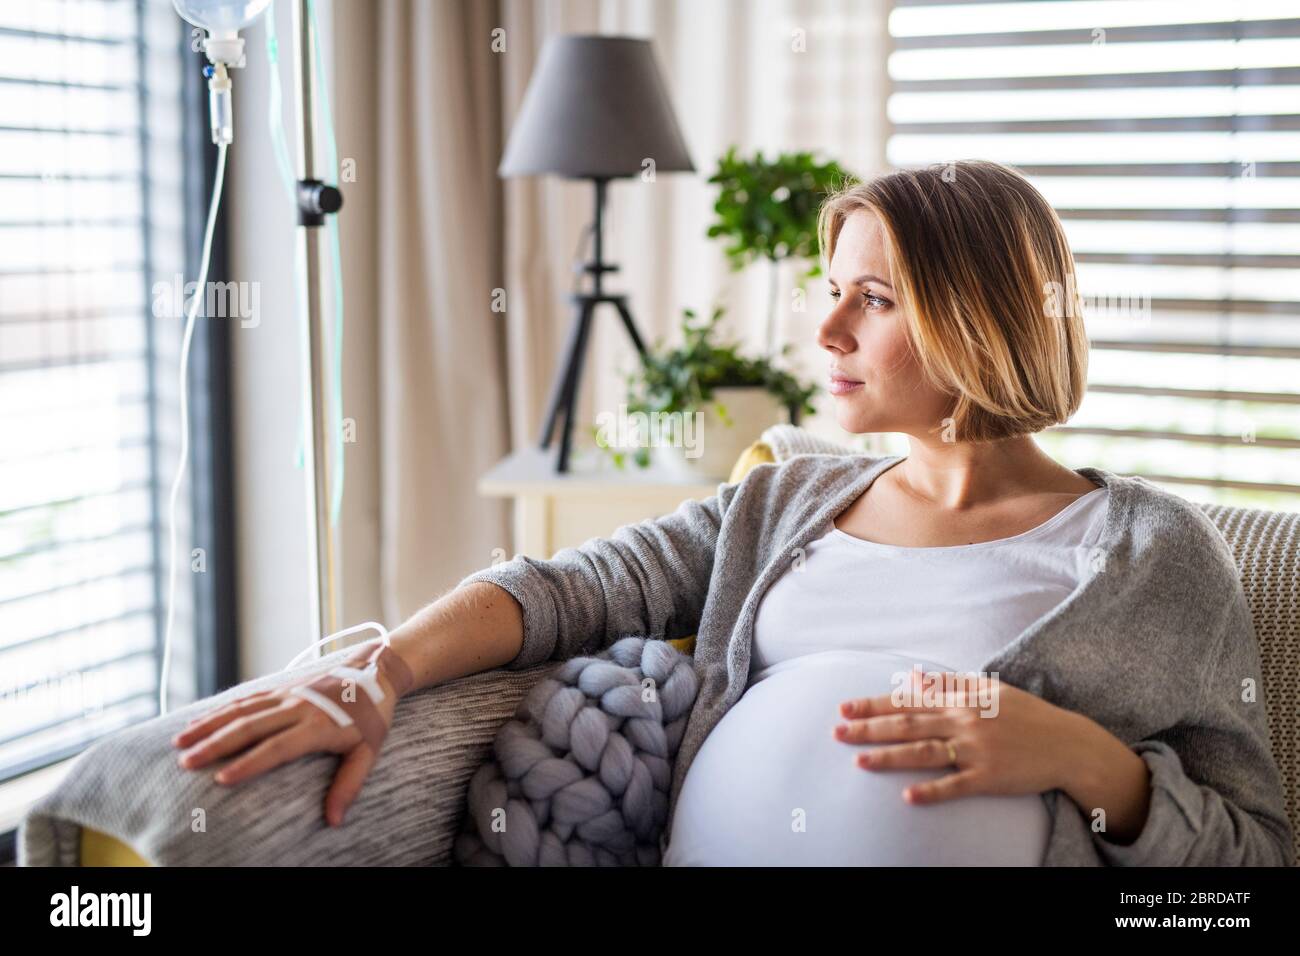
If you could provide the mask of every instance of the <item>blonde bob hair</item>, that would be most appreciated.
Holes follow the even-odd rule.
[[[1080,406],[1086,387],[1088,347],[1073,257],[1058,216],[1044,198],[1018,171],[991,161],[965,160],[883,174],[864,182],[848,181],[827,197],[819,211],[818,233],[825,262],[829,264],[846,218],[862,209],[876,214],[882,224],[897,305],[905,316],[908,339],[926,378],[936,388],[955,397],[949,418],[936,427],[948,441],[987,442],[1034,432],[1068,420]]]

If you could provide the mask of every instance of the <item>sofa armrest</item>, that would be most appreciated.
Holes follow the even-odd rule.
[[[380,756],[340,829],[324,824],[323,799],[339,762],[333,754],[311,754],[236,786],[224,787],[213,782],[213,775],[225,761],[193,772],[179,768],[171,737],[192,718],[235,697],[282,684],[292,677],[328,670],[351,652],[346,648],[292,671],[259,678],[112,735],[81,754],[61,783],[29,810],[20,828],[18,853],[21,865],[75,865],[80,862],[81,832],[86,827],[120,840],[154,865],[447,865],[464,814],[469,779],[488,756],[496,730],[513,714],[521,699],[554,662],[519,671],[497,669],[411,693],[401,700]]]

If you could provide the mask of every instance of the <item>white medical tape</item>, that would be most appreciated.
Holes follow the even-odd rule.
[[[336,703],[310,687],[303,685],[291,687],[290,692],[304,698],[327,714],[341,727],[347,727],[353,724],[352,718],[340,707]]]
[[[378,664],[372,664],[363,670],[350,667],[343,665],[330,671],[329,675],[345,680],[353,680],[364,690],[376,706],[385,699],[385,694],[377,678],[378,670]]]

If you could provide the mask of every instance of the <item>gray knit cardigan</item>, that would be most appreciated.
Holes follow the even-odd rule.
[[[1133,748],[1150,767],[1152,795],[1146,824],[1134,843],[1117,846],[1092,830],[1088,816],[1059,789],[1042,794],[1053,822],[1043,865],[1295,865],[1295,853],[1279,771],[1271,753],[1256,641],[1248,605],[1230,550],[1219,531],[1197,506],[1140,478],[1084,467],[1077,472],[1111,489],[1098,559],[1068,598],[981,666],[1002,680],[1097,722]],[[764,593],[808,544],[900,456],[801,454],[780,463],[762,463],[706,500],[685,502],[669,515],[629,525],[543,560],[521,556],[467,576],[461,583],[487,580],[507,590],[522,606],[524,631],[522,648],[508,670],[599,651],[626,634],[675,638],[696,634],[694,657],[700,687],[673,770],[667,828],[660,847],[666,847],[683,780],[705,738],[747,687],[755,610]]]

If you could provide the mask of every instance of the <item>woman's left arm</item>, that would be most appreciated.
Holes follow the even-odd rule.
[[[870,771],[952,767],[951,774],[907,787],[902,796],[913,804],[926,804],[978,794],[1015,795],[1061,789],[1116,843],[1128,843],[1139,837],[1149,816],[1152,777],[1144,759],[1095,721],[992,677],[944,672],[914,673],[910,695],[895,694],[843,702],[840,712],[845,721],[835,732],[841,742],[881,745],[855,754],[859,766]]]
[[[864,770],[952,767],[952,773],[909,787],[903,797],[914,803],[929,803],[977,794],[1025,794],[1060,789],[1080,808],[1090,826],[1098,852],[1111,865],[1166,866],[1203,865],[1294,865],[1293,830],[1286,814],[1281,777],[1271,752],[1256,643],[1245,596],[1239,585],[1210,644],[1217,649],[1202,664],[1204,694],[1188,703],[1182,718],[1169,728],[1129,746],[1094,720],[993,678],[948,674],[927,698],[919,680],[908,699],[892,695],[843,702],[836,737],[843,742],[881,744],[855,755]]]
[[[1097,810],[1105,810],[1105,838],[1115,844],[1130,844],[1140,836],[1149,816],[1151,792],[1151,771],[1143,758],[1095,721],[1074,712],[1062,711],[1062,722],[1066,727],[1064,752],[1071,758],[1061,768],[1058,786],[1090,819],[1095,826]]]
[[[1144,827],[1131,842],[1098,833],[1093,837],[1102,856],[1114,865],[1296,865],[1293,828],[1286,812],[1282,778],[1271,749],[1258,645],[1247,600],[1240,582],[1234,579],[1213,639],[1218,643],[1204,665],[1203,692],[1181,721],[1132,745],[1131,750],[1145,762],[1150,774],[1150,807]]]

